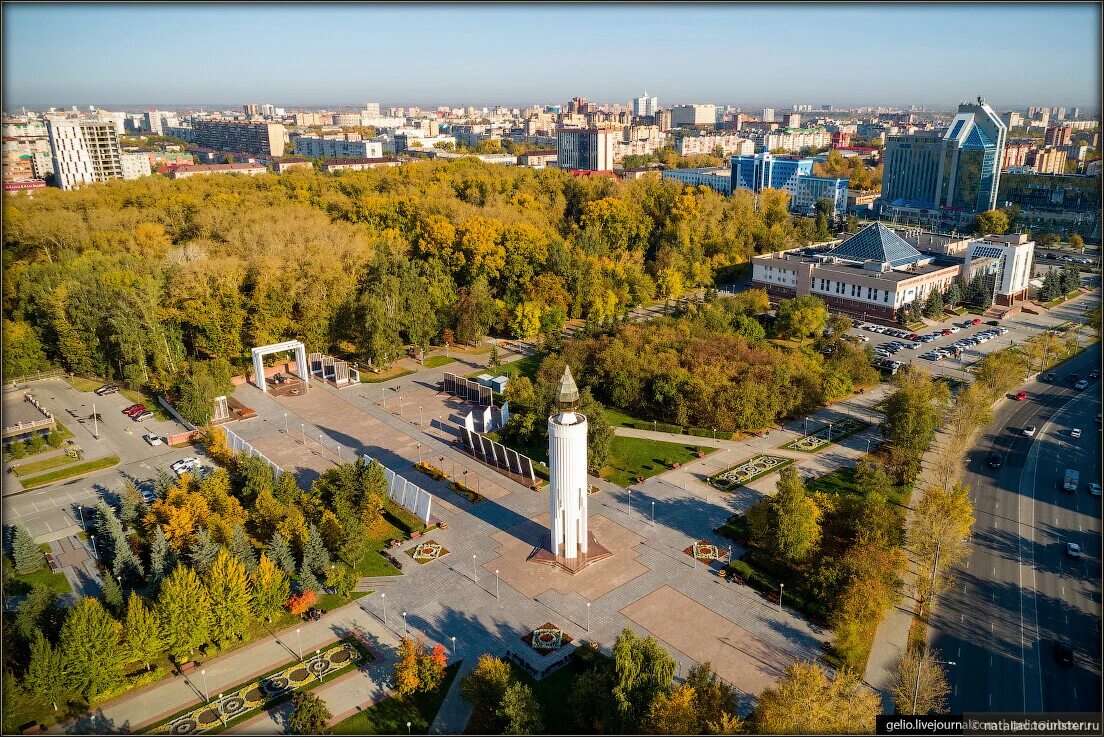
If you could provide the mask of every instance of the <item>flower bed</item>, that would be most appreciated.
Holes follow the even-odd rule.
[[[719,546],[704,540],[701,540],[686,548],[683,552],[699,561],[709,564],[713,561],[719,561],[723,562],[728,560],[729,554],[728,549]]]
[[[434,540],[427,540],[406,551],[408,555],[420,564],[425,564],[443,557],[450,552]]]
[[[470,502],[474,504],[483,500],[483,497],[474,490],[462,483],[454,480],[451,485],[452,491],[464,497]]]
[[[447,478],[446,474],[441,470],[424,461],[423,461],[413,466],[418,470],[428,476],[436,480],[442,480]]]
[[[813,453],[817,452],[832,443],[836,443],[869,427],[868,423],[849,417],[845,417],[821,428],[815,432],[780,447],[784,449]]]
[[[773,472],[778,471],[794,462],[791,458],[760,454],[709,478],[710,483],[717,488],[726,491],[747,483]]]
[[[544,656],[549,654],[572,642],[572,638],[550,622],[545,624],[520,638],[534,650]]]
[[[366,659],[371,660],[371,654],[354,640],[350,638],[330,645],[319,654],[313,654],[301,662],[295,661],[253,681],[223,693],[210,701],[182,712],[144,731],[149,734],[165,734],[180,735],[209,733],[226,728],[233,722],[252,716],[288,698],[295,690],[312,688],[326,678],[347,671]]]

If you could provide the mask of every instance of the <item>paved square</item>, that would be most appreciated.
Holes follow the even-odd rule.
[[[590,514],[588,523],[590,531],[613,555],[609,558],[596,562],[574,575],[558,567],[526,560],[548,532],[548,513],[544,513],[509,530],[494,533],[491,538],[498,546],[498,556],[484,563],[482,568],[493,573],[497,568],[502,582],[529,598],[535,598],[552,589],[564,594],[575,593],[589,601],[594,601],[651,570],[638,561],[637,547],[645,538],[599,514]]]
[[[788,662],[779,662],[784,656],[777,650],[769,648],[741,627],[669,586],[665,585],[620,610],[621,614],[680,652],[699,663],[709,661],[719,676],[748,693],[757,695],[779,678]]]

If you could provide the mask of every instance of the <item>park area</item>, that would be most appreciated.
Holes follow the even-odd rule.
[[[614,436],[611,442],[609,463],[600,470],[602,478],[623,487],[629,487],[646,479],[705,456],[716,449],[632,437]]]

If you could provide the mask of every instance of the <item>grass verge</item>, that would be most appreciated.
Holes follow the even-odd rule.
[[[406,729],[406,723],[410,723],[410,733],[426,734],[459,670],[458,662],[446,667],[442,683],[433,691],[414,694],[408,697],[393,696],[376,703],[333,725],[330,730],[334,734],[365,735],[400,734]]]
[[[457,360],[455,357],[439,356],[432,356],[425,360],[423,365],[427,368],[435,368],[455,362]]]
[[[381,383],[412,374],[415,372],[398,366],[393,366],[387,370],[377,373],[373,373],[367,370],[361,371],[360,376],[361,383]]]
[[[28,476],[69,464],[73,463],[77,460],[64,454],[42,460],[15,466],[13,472],[15,476],[20,477]]]
[[[16,575],[6,587],[5,593],[11,595],[21,595],[28,594],[34,586],[46,587],[58,594],[72,593],[72,588],[67,578],[61,572],[54,572],[45,567],[27,574]],[[49,550],[48,544],[45,550]]]
[[[82,475],[114,466],[120,462],[119,456],[114,455],[89,461],[57,470],[21,481],[22,486],[26,489],[36,488],[60,480]]]
[[[620,486],[627,487],[637,483],[638,478],[646,479],[675,467],[675,464],[682,464],[698,458],[699,452],[710,453],[716,449],[646,439],[621,436],[614,436],[611,442],[609,463],[601,469],[600,477]]]

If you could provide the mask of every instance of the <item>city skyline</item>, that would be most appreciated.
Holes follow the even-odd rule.
[[[370,100],[395,105],[522,105],[561,102],[577,95],[605,102],[626,102],[647,90],[665,105],[695,102],[747,105],[920,105],[945,109],[980,94],[1000,109],[1045,104],[1099,108],[1099,5],[1072,3],[1058,5],[838,6],[648,6],[627,11],[603,6],[408,7],[383,9],[372,6],[188,6],[80,6],[10,5],[5,8],[5,107],[59,105],[230,105],[252,100],[286,106],[353,105]],[[292,52],[277,39],[298,29],[325,33],[325,44]],[[978,44],[983,35],[1009,40],[1030,38],[1034,49],[1062,48],[1063,53],[1027,57],[1016,43]],[[35,44],[45,36],[66,39],[47,55],[34,52]],[[144,30],[117,44],[102,44],[121,29]],[[821,35],[826,43],[792,43],[795,34]],[[924,64],[893,62],[904,48]],[[271,43],[229,43],[234,39],[272,39]],[[555,42],[533,43],[533,32]],[[199,22],[219,33],[196,32]],[[667,45],[673,53],[653,53]]]

